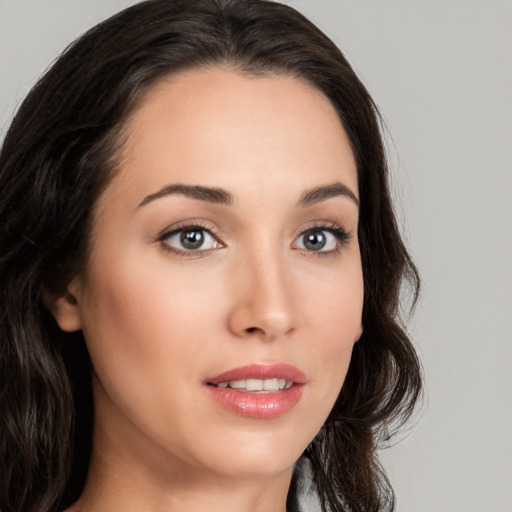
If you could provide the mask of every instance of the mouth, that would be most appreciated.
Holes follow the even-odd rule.
[[[293,381],[282,378],[260,379],[248,378],[250,379],[233,380],[225,382],[221,382],[214,386],[225,389],[226,388],[235,389],[241,392],[262,392],[264,393],[281,391],[285,389],[289,389],[294,383]]]
[[[300,400],[307,380],[305,374],[300,370],[292,365],[284,364],[263,365],[254,364],[237,368],[223,373],[207,380],[205,388],[213,399],[224,408],[231,412],[250,418],[265,419],[271,419],[281,416],[293,408]]]

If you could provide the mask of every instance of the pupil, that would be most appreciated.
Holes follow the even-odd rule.
[[[326,239],[325,234],[321,231],[313,231],[304,235],[304,246],[309,250],[317,251],[323,248],[326,243]]]
[[[203,243],[204,239],[204,233],[200,230],[192,230],[188,231],[185,231],[181,233],[180,239],[183,246],[187,249],[196,249],[200,247]]]

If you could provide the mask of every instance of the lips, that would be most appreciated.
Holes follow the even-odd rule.
[[[205,387],[210,396],[226,409],[237,414],[251,418],[266,419],[275,418],[284,414],[294,407],[300,399],[307,379],[304,373],[296,367],[286,364],[278,364],[268,365],[254,364],[233,369],[206,380]]]

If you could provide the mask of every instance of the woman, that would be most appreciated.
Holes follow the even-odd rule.
[[[320,31],[289,6],[257,0],[154,0],[137,4],[92,29],[67,50],[26,97],[7,134],[0,157],[0,229],[2,468],[0,502],[1,511],[180,510],[298,510],[297,496],[302,479],[310,473],[323,510],[393,510],[393,493],[376,459],[376,449],[411,412],[421,390],[420,366],[409,339],[397,322],[400,286],[405,278],[417,294],[418,275],[400,238],[389,195],[386,165],[375,105],[341,53]]]

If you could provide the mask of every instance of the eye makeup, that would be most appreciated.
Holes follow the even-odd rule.
[[[225,246],[214,232],[213,226],[203,221],[187,220],[186,223],[182,223],[175,225],[161,233],[156,240],[165,251],[176,256],[196,258],[203,257],[208,251],[224,248]]]
[[[295,250],[302,251],[309,257],[325,257],[340,254],[344,246],[348,244],[352,236],[351,234],[337,224],[332,222],[319,221],[310,223],[307,227],[301,229],[299,235],[295,237],[291,247]]]
[[[214,226],[201,220],[187,220],[163,231],[156,240],[166,252],[176,256],[194,258],[202,257],[211,251],[227,247],[215,232]],[[309,257],[324,257],[339,254],[344,246],[348,243],[353,236],[336,223],[321,221],[311,223],[305,227],[301,228],[298,234],[294,236],[291,245],[292,250],[302,251]]]

